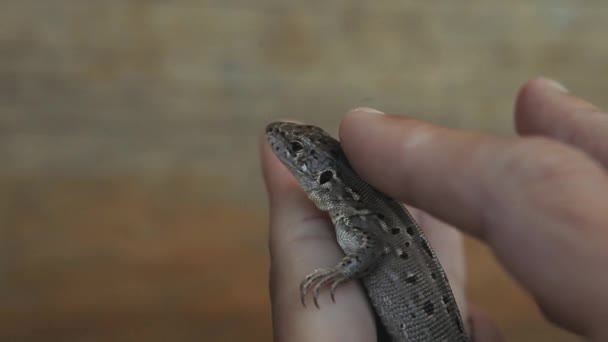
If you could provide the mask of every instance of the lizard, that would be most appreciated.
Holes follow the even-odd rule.
[[[443,268],[419,225],[401,203],[385,195],[364,181],[352,168],[342,149],[339,141],[317,126],[289,122],[275,121],[267,125],[265,132],[266,139],[274,153],[296,179],[303,190],[320,210],[327,212],[335,228],[337,242],[345,255],[335,267],[317,269],[306,275],[300,285],[301,304],[306,305],[305,298],[312,292],[314,304],[318,308],[319,291],[323,288],[329,288],[331,299],[335,303],[335,293],[339,285],[350,280],[360,280],[371,303],[376,317],[381,322],[377,329],[379,334],[388,334],[392,342],[468,341],[459,310]]]

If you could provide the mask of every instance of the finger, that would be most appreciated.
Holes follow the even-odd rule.
[[[320,311],[310,304],[306,309],[302,305],[300,299],[299,286],[304,277],[317,268],[334,266],[342,256],[333,234],[333,227],[325,215],[317,210],[282,164],[275,158],[267,144],[263,142],[261,148],[262,167],[269,197],[270,215],[269,246],[271,257],[270,284],[274,334],[276,341],[372,341],[375,337],[374,319],[361,289],[356,282],[349,282],[341,285],[336,294],[336,303],[331,303],[328,292],[319,299]]]
[[[606,239],[606,233],[597,228],[604,227],[605,195],[608,191],[608,176],[595,162],[579,151],[553,140],[540,138],[501,138],[482,134],[443,128],[407,118],[359,112],[348,113],[342,122],[340,132],[344,150],[356,171],[372,184],[392,197],[413,205],[487,242],[507,269],[533,293],[550,318],[579,331],[605,314],[597,298],[604,298],[602,287],[608,287],[608,278],[600,268],[597,260],[608,256],[602,245]],[[599,274],[593,282],[577,282],[593,268]],[[586,305],[588,309],[581,315],[575,315],[571,309]],[[583,299],[577,294],[586,293]]]
[[[469,303],[469,310],[470,310],[468,322],[468,326],[472,341],[481,342],[502,342],[504,339],[499,330],[496,324],[485,312],[475,305]]]
[[[529,202],[535,196],[553,206],[559,206],[565,204],[553,196],[545,196],[553,191],[552,186],[571,176],[582,176],[582,180],[574,184],[560,184],[560,192],[567,190],[596,202],[604,195],[595,189],[607,186],[607,177],[601,169],[583,154],[562,144],[546,139],[503,138],[480,133],[444,128],[404,117],[373,114],[357,111],[346,115],[339,130],[344,150],[355,169],[366,179],[388,194],[452,224],[477,237],[490,238],[487,234],[501,233],[499,229],[487,230],[495,210],[505,210],[513,205],[513,200],[518,199],[523,203]],[[533,214],[528,206],[514,206],[518,210]],[[488,208],[481,212],[478,208]],[[502,227],[506,222],[498,222]],[[588,193],[581,190],[593,190]]]
[[[606,139],[608,130],[608,113],[604,112],[585,100],[570,94],[560,85],[554,81],[542,78],[537,78],[526,83],[520,90],[515,107],[515,123],[518,132],[523,135],[540,135],[547,136],[578,147],[585,151],[599,161],[608,169],[608,139]]]
[[[462,317],[467,317],[467,304],[465,292],[466,280],[466,272],[464,251],[463,238],[461,233],[453,227],[418,209],[407,206],[408,211],[413,215],[424,231],[438,258],[449,280],[450,285]]]

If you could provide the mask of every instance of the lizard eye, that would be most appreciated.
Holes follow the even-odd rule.
[[[303,144],[297,141],[292,141],[291,143],[291,147],[293,152],[299,152],[299,151],[303,150]]]
[[[330,181],[333,177],[333,172],[328,170],[323,172],[322,172],[319,177],[319,182],[320,184],[324,184]]]

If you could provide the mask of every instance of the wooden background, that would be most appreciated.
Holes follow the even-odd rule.
[[[545,75],[561,80],[573,91],[607,107],[608,51],[606,43],[608,8],[604,1],[436,1],[356,1],[202,0],[151,1],[3,0],[0,7],[0,341],[266,341],[271,339],[267,286],[266,203],[257,160],[257,141],[266,121],[285,116],[321,125],[334,133],[342,114],[353,107],[368,106],[465,129],[512,134],[512,101],[519,85],[532,76]],[[510,341],[573,341],[577,339],[546,323],[527,295],[500,269],[489,252],[477,243],[469,240],[470,298],[488,310]]]

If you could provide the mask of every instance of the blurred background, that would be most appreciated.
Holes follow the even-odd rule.
[[[519,86],[532,76],[545,75],[562,81],[572,92],[586,96],[599,105],[608,106],[608,48],[606,43],[608,8],[604,1],[405,1],[389,0],[369,1],[189,0],[159,1],[3,0],[0,5],[0,341],[268,341],[272,338],[267,289],[266,202],[259,169],[257,143],[265,122],[287,116],[319,125],[334,133],[341,116],[351,108],[366,106],[393,113],[402,113],[452,127],[512,135],[512,102]],[[574,337],[546,323],[532,301],[504,272],[482,245],[468,240],[470,300],[486,309],[511,341],[575,341]]]

